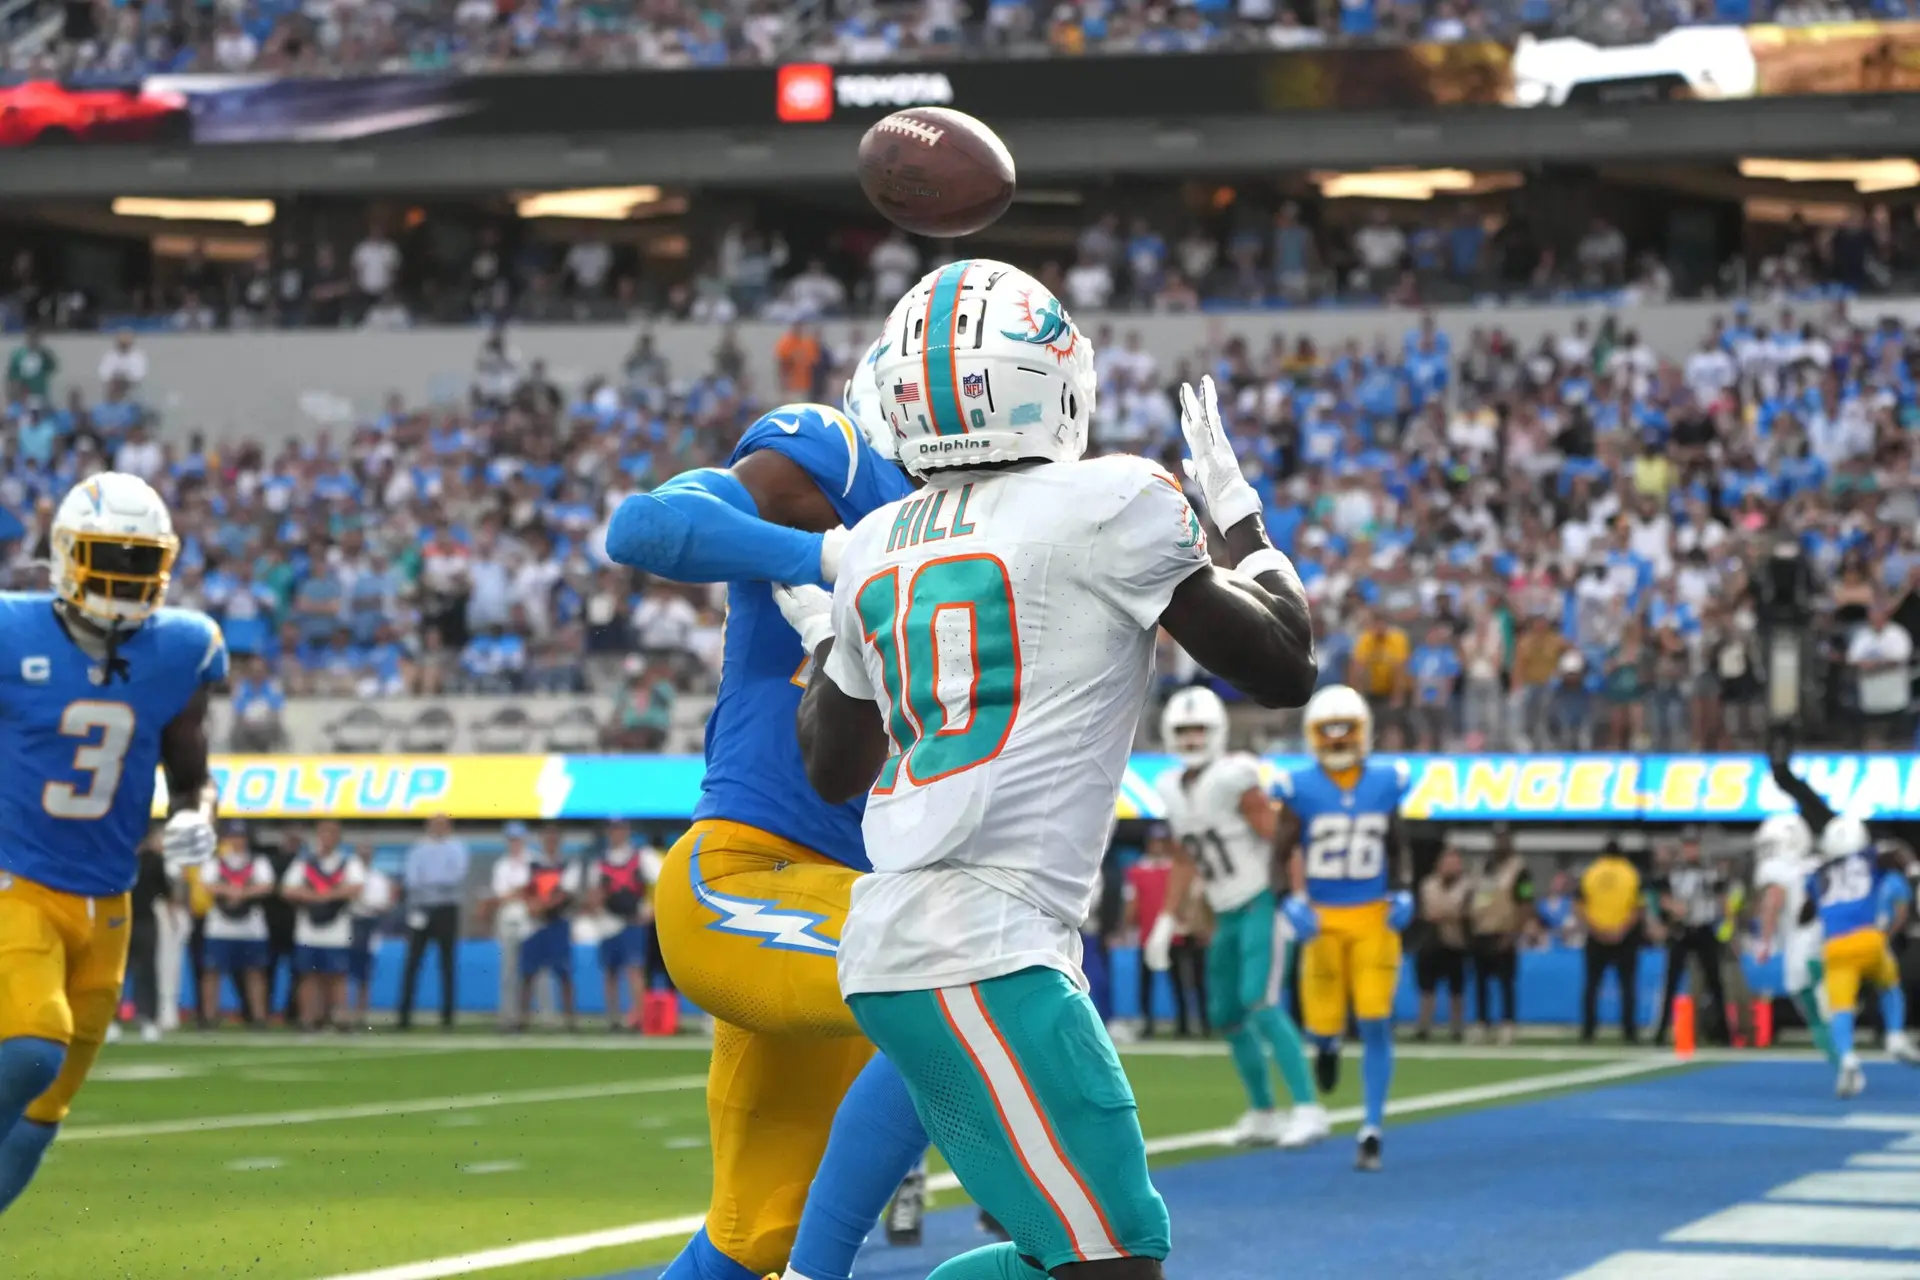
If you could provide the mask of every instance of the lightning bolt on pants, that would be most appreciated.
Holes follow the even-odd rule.
[[[705,1232],[717,1250],[755,1275],[783,1270],[841,1098],[874,1051],[840,996],[835,954],[857,872],[755,827],[706,820],[695,824],[668,854],[655,893],[656,920],[664,956],[677,988],[717,1021],[707,1094],[714,1179]]]

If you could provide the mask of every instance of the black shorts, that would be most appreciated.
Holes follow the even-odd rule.
[[[1422,995],[1434,994],[1442,984],[1456,995],[1464,990],[1465,950],[1430,944],[1418,952],[1415,959],[1415,973],[1418,990]]]

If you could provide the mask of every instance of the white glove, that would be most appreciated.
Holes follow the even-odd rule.
[[[772,590],[773,599],[783,616],[798,634],[806,653],[810,656],[833,634],[831,594],[815,585],[775,586]]]
[[[820,570],[823,581],[828,584],[836,583],[842,553],[851,536],[851,531],[844,526],[837,526],[823,533],[820,560]]]
[[[1142,943],[1142,956],[1149,970],[1156,972],[1167,972],[1171,966],[1171,946],[1174,935],[1174,922],[1170,912],[1163,910],[1157,918],[1154,925]]]
[[[205,813],[198,809],[187,809],[175,813],[167,820],[162,833],[162,851],[167,873],[174,877],[189,868],[203,864],[214,856],[217,846],[217,836],[213,825]]]
[[[1190,456],[1184,463],[1186,474],[1198,484],[1209,515],[1222,533],[1261,510],[1261,500],[1244,476],[1221,419],[1214,383],[1210,376],[1204,376],[1197,392],[1191,384],[1184,384],[1180,390],[1182,428]]]

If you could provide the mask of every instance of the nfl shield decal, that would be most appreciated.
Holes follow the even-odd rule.
[[[962,391],[965,396],[971,398],[977,398],[985,395],[985,377],[983,373],[969,373],[962,376]]]

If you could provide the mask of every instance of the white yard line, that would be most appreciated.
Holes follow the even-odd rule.
[[[1689,1113],[1633,1110],[1618,1110],[1607,1113],[1606,1118],[1626,1122],[1650,1122],[1666,1125],[1681,1124],[1742,1127],[1750,1126],[1845,1131],[1904,1133],[1920,1136],[1920,1113],[1859,1111],[1828,1115],[1794,1112],[1763,1112]]]
[[[112,1064],[170,1062],[212,1073],[237,1068],[287,1065],[287,1050],[300,1050],[302,1065],[358,1064],[377,1060],[383,1062],[403,1058],[446,1056],[460,1052],[463,1047],[452,1043],[394,1046],[375,1053],[367,1046],[318,1037],[303,1036],[270,1043],[259,1038],[189,1042],[180,1047],[203,1049],[201,1053],[174,1053],[172,1041],[154,1045],[122,1043],[105,1049],[102,1060]],[[229,1055],[210,1050],[243,1046],[247,1051]]]
[[[237,1047],[274,1055],[290,1050],[312,1051],[317,1048],[342,1055],[395,1056],[502,1050],[612,1052],[705,1051],[711,1048],[711,1037],[702,1033],[662,1037],[586,1032],[575,1034],[538,1031],[523,1035],[416,1033],[401,1034],[383,1030],[345,1036],[239,1031],[183,1032],[152,1045],[136,1043],[119,1045],[120,1050],[166,1056],[173,1052]]]
[[[691,1235],[702,1225],[705,1215],[689,1215],[537,1241],[372,1270],[331,1276],[324,1280],[442,1280],[613,1248]],[[1543,1092],[1613,1082],[1673,1067],[1671,1059],[1641,1059],[1421,1095],[1388,1103],[1388,1115],[1401,1116],[1522,1097]],[[1146,1145],[1151,1155],[1231,1145],[1229,1130],[1211,1130],[1152,1139]],[[928,1178],[929,1193],[958,1189],[958,1180],[949,1172]],[[1336,1125],[1360,1120],[1360,1108],[1346,1108],[1330,1113]]]
[[[61,1129],[61,1143],[141,1138],[189,1133],[323,1123],[487,1108],[531,1105],[700,1089],[708,1078],[703,1074],[630,1082],[620,1082],[427,1098],[287,1111],[205,1116],[123,1124],[85,1125]]]
[[[540,1032],[519,1036],[374,1033],[350,1038],[275,1036],[271,1033],[235,1031],[185,1034],[156,1046],[134,1045],[121,1047],[165,1059],[173,1049],[233,1047],[259,1051],[264,1061],[288,1050],[313,1050],[316,1046],[341,1059],[498,1051],[619,1053],[636,1052],[707,1052],[712,1040],[704,1034],[656,1037],[547,1034]],[[1572,1062],[1677,1062],[1670,1052],[1650,1047],[1627,1047],[1616,1042],[1587,1045],[1569,1038],[1550,1043],[1509,1045],[1400,1042],[1395,1055],[1402,1060],[1474,1060],[1549,1063]],[[1224,1042],[1155,1040],[1117,1045],[1121,1056],[1195,1058],[1225,1056],[1229,1051]],[[1751,1062],[1824,1062],[1813,1049],[1738,1050],[1702,1048],[1690,1061],[1709,1064]],[[220,1067],[242,1060],[215,1058]]]

